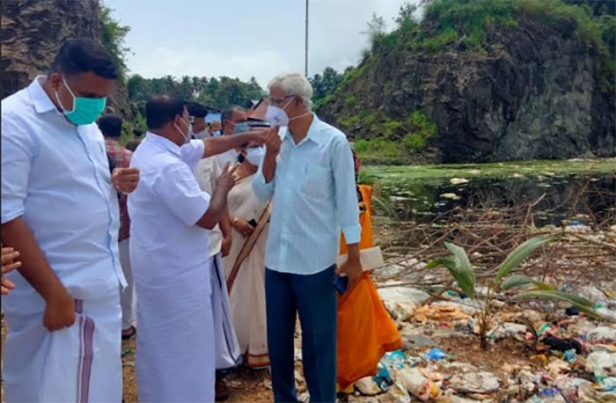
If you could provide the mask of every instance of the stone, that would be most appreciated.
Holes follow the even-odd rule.
[[[612,353],[603,351],[597,351],[599,352],[594,352],[588,355],[586,359],[586,370],[592,373],[596,371],[602,372],[606,372],[616,368],[616,353]]]
[[[414,314],[416,309],[420,307],[429,297],[429,295],[422,291],[414,288],[401,286],[397,286],[395,287],[387,287],[378,289],[379,295],[383,302],[386,309],[395,320],[402,321],[408,321]]]
[[[367,396],[374,396],[382,393],[380,388],[374,381],[372,377],[365,377],[355,382],[355,387],[362,395]]]
[[[47,72],[60,46],[66,39],[82,37],[92,38],[100,42],[102,38],[102,19],[101,2],[97,0],[12,0],[1,3],[2,18],[1,81],[1,93],[2,99],[29,85],[36,76]],[[130,120],[132,115],[125,86],[122,81],[118,80],[108,99],[108,106],[113,108],[114,112]]]
[[[452,388],[458,392],[463,393],[477,393],[481,394],[494,392],[499,388],[501,383],[498,377],[492,373],[484,372],[471,372],[473,373],[457,374],[452,377],[450,381]]]
[[[616,115],[613,107],[616,103],[615,91],[605,92],[594,51],[578,40],[564,36],[544,23],[542,17],[517,18],[516,28],[494,27],[490,31],[490,44],[498,43],[498,49],[489,45],[485,55],[474,55],[461,47],[440,51],[411,50],[411,43],[403,42],[395,49],[378,51],[365,63],[355,70],[356,74],[319,111],[319,116],[326,121],[353,132],[357,138],[372,139],[383,133],[360,121],[351,127],[343,123],[361,110],[380,118],[403,122],[410,111],[421,110],[437,126],[436,151],[431,163],[461,163],[574,158],[592,153],[599,157],[610,157],[616,155]],[[351,93],[359,101],[351,108],[345,103]],[[403,125],[395,139],[407,133]],[[422,151],[417,158],[427,158]]]
[[[596,287],[591,285],[587,285],[580,288],[577,292],[578,295],[587,299],[596,304],[598,303],[606,305],[609,299],[607,297],[603,292]]]
[[[587,336],[587,340],[592,343],[611,344],[616,344],[616,328],[613,328],[605,326],[601,326],[595,328],[588,331]]]
[[[523,339],[526,332],[528,331],[527,326],[519,324],[513,323],[501,323],[489,334],[493,335],[496,340],[500,340],[508,338]]]

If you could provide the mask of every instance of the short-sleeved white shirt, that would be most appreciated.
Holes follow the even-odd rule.
[[[182,267],[190,268],[208,263],[208,231],[195,225],[208,209],[210,196],[201,190],[193,172],[198,162],[202,158],[205,146],[203,140],[194,140],[181,147],[161,136],[149,132],[132,157],[130,166],[140,168],[140,182],[137,188],[128,198],[128,208],[131,219],[131,254],[134,248],[146,254],[154,266],[163,268]]]

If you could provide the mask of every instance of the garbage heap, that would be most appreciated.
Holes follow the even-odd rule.
[[[539,403],[616,402],[616,277],[591,283],[581,281],[568,283],[560,281],[558,287],[577,294],[595,303],[596,316],[584,314],[568,304],[541,300],[513,304],[508,295],[494,295],[491,307],[496,313],[488,334],[489,345],[487,351],[480,348],[478,320],[486,305],[481,299],[470,299],[451,291],[436,297],[430,291],[410,285],[417,278],[407,277],[402,266],[392,265],[374,274],[384,305],[397,324],[405,343],[403,350],[387,353],[382,359],[375,375],[357,381],[353,394],[340,396],[340,401],[357,402],[415,402],[470,403],[475,402],[512,403],[516,402]],[[309,400],[301,369],[300,333],[298,335],[296,357],[296,377],[302,402]],[[436,273],[422,280],[434,283],[447,282]],[[543,281],[555,284],[550,278],[542,277]],[[409,265],[422,266],[416,262],[405,262]],[[379,283],[379,278],[389,279]],[[398,270],[402,277],[395,275]]]

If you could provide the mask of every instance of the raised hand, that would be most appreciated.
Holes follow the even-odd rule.
[[[239,166],[239,164],[231,165],[231,163],[227,163],[224,168],[220,176],[217,178],[216,183],[217,188],[223,189],[227,192],[233,188],[236,184],[236,180],[233,175]]]
[[[140,174],[138,168],[116,168],[113,172],[111,177],[111,181],[115,188],[119,192],[130,193],[134,191],[138,185]]]
[[[267,131],[265,134],[265,138],[266,154],[269,154],[271,156],[277,156],[280,150],[281,144],[281,139],[279,133],[279,127],[275,126]]]

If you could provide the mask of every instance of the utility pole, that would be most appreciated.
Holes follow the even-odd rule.
[[[305,0],[305,8],[306,6],[305,13],[305,76],[308,77],[308,46],[309,14],[309,0]]]

